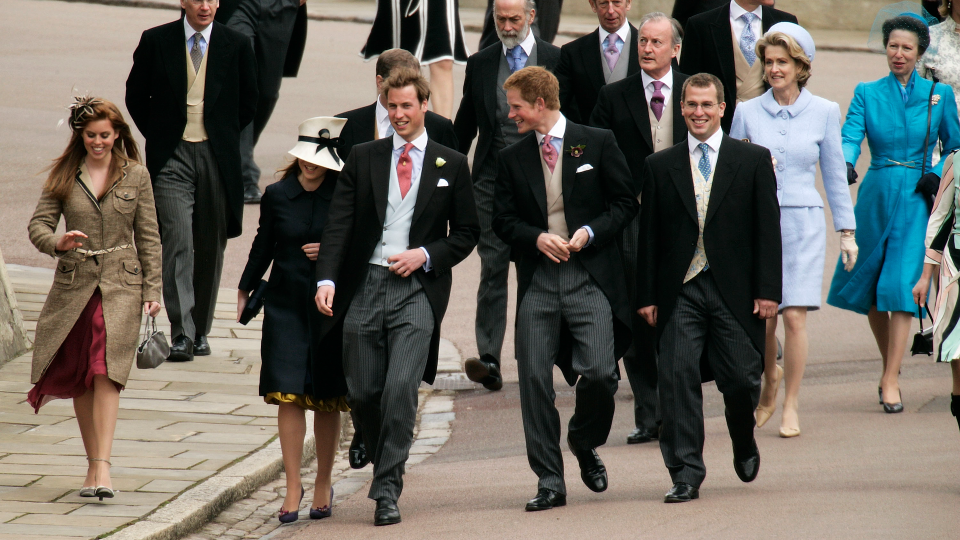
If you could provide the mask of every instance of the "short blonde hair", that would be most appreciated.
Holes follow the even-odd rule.
[[[760,39],[756,45],[756,50],[758,58],[765,63],[765,51],[767,47],[776,46],[783,47],[794,61],[797,68],[797,84],[800,89],[804,88],[811,76],[812,72],[812,65],[811,60],[807,57],[802,48],[794,38],[783,32],[769,32]],[[764,81],[766,81],[766,76],[764,73]]]
[[[559,84],[557,78],[545,68],[537,66],[538,67],[527,67],[517,71],[508,77],[503,86],[505,90],[515,89],[520,92],[522,99],[532,104],[536,102],[537,98],[542,98],[547,109],[554,110],[559,110],[560,106],[559,93]]]

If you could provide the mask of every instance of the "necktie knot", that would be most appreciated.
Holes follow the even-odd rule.
[[[745,22],[747,24],[751,24],[754,20],[758,18],[757,15],[751,12],[747,12],[747,13],[742,14],[739,18]]]
[[[556,149],[552,143],[553,137],[547,133],[544,137],[541,143],[541,149],[543,158],[552,174],[554,172],[558,157]]]

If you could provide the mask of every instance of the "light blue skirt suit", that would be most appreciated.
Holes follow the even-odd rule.
[[[830,305],[864,314],[874,305],[880,312],[895,311],[915,313],[917,308],[912,297],[912,289],[920,277],[925,253],[925,233],[929,214],[922,196],[915,191],[926,149],[927,171],[941,175],[943,163],[931,168],[930,161],[938,139],[943,143],[943,156],[960,148],[960,123],[954,93],[948,85],[936,84],[934,100],[929,99],[932,82],[913,74],[914,87],[904,103],[899,82],[892,73],[887,77],[857,86],[842,129],[844,155],[847,162],[855,164],[860,154],[862,139],[867,138],[871,154],[871,163],[859,189],[855,210],[859,256],[852,272],[845,272],[839,259],[827,300]],[[927,118],[928,104],[933,102],[928,149],[923,148]]]
[[[816,188],[816,165],[820,163],[824,188],[832,211],[834,230],[856,229],[853,206],[846,178],[846,169],[841,143],[839,105],[803,90],[793,105],[780,106],[771,91],[737,106],[730,133],[731,137],[745,139],[769,149],[776,161],[777,193],[781,209],[781,219],[783,282],[781,310],[787,307],[805,307],[811,310],[819,309],[821,302],[826,243],[826,229],[822,198]]]

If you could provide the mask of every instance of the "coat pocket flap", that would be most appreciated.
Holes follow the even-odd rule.
[[[115,192],[116,193],[116,197],[125,201],[131,201],[136,199],[137,195],[136,190],[132,190],[129,188],[117,188]]]
[[[141,273],[141,269],[138,262],[130,261],[123,261],[123,267],[125,271],[131,274],[137,275]]]
[[[76,261],[61,260],[58,263],[57,268],[57,272],[66,273],[73,272],[76,267]]]

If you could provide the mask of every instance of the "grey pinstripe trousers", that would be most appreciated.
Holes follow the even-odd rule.
[[[500,365],[501,353],[506,329],[508,298],[508,279],[510,264],[510,246],[497,237],[492,228],[494,193],[496,170],[483,171],[474,186],[474,191],[481,232],[477,247],[477,252],[481,259],[481,277],[478,289],[475,325],[475,333],[480,359]],[[497,160],[490,156],[482,166],[488,167]]]
[[[660,338],[659,387],[663,420],[660,445],[664,461],[674,483],[683,482],[699,487],[707,474],[702,455],[705,435],[702,404],[701,359],[706,348],[708,362],[724,400],[727,425],[735,448],[744,447],[752,442],[755,423],[753,413],[759,401],[760,383],[763,366],[761,355],[746,332],[725,303],[710,270],[704,270],[681,288],[676,307]]]
[[[172,328],[171,337],[185,335],[191,339],[208,334],[212,325],[223,264],[223,256],[227,241],[227,209],[226,194],[221,181],[217,162],[209,142],[193,142],[181,141],[171,157],[154,180],[153,187],[162,247],[163,298]]]
[[[396,501],[402,492],[404,468],[412,442],[417,410],[418,391],[427,361],[430,343],[434,328],[434,316],[428,299],[417,277],[402,278],[394,274],[386,267],[370,264],[363,284],[352,301],[344,321],[344,368],[348,390],[348,402],[359,417],[364,443],[374,465],[374,477],[367,497],[373,499],[388,498]]]
[[[617,364],[614,354],[613,314],[609,302],[599,287],[574,254],[568,262],[557,264],[543,256],[518,310],[516,328],[516,349],[522,417],[529,464],[539,479],[538,487],[566,494],[563,476],[563,461],[559,444],[561,431],[559,414],[555,406],[553,368],[559,352],[559,337],[562,321],[566,321],[573,338],[572,367],[580,377],[576,387],[576,408],[568,426],[570,440],[580,448],[595,448],[605,443],[611,427],[614,413],[614,395],[618,387]]]

